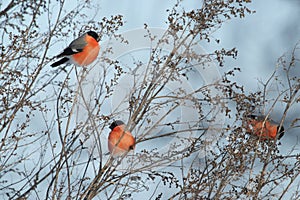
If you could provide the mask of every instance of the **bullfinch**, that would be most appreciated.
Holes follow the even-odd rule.
[[[280,125],[272,120],[268,119],[265,118],[267,117],[254,115],[249,115],[247,118],[247,125],[246,129],[247,133],[253,134],[259,137],[261,141],[262,140],[275,140],[277,136],[278,138],[278,140],[282,138],[284,134],[284,129],[283,125],[281,128]]]
[[[115,120],[110,126],[111,131],[108,138],[108,147],[109,151],[113,157],[117,157],[125,155],[125,154],[131,150],[134,150],[135,146],[135,139],[132,134],[128,131],[127,132],[126,127],[123,121],[119,120]]]
[[[70,43],[70,45],[66,48],[64,50],[61,54],[57,55],[56,58],[61,58],[61,59],[51,65],[52,67],[56,67],[62,64],[67,63],[72,63],[79,66],[86,66],[90,64],[97,58],[100,49],[99,42],[98,44],[99,37],[97,33],[93,31],[88,31],[88,32],[84,34]]]

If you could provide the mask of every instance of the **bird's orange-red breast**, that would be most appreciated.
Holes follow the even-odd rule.
[[[122,156],[131,150],[134,150],[135,146],[135,139],[132,134],[128,131],[126,130],[126,126],[123,121],[119,120],[115,120],[110,126],[111,131],[108,138],[108,148],[112,156],[115,157]]]
[[[99,53],[100,47],[98,41],[99,37],[97,33],[93,31],[88,31],[88,32],[84,34],[70,43],[70,44],[62,53],[55,57],[60,58],[62,58],[50,66],[55,67],[68,62],[75,64],[79,66],[86,66],[92,63],[97,57]]]
[[[247,119],[247,133],[253,134],[259,137],[261,141],[262,140],[275,140],[278,134],[278,141],[284,134],[284,126],[280,127],[278,123],[275,122],[263,116],[249,115]]]

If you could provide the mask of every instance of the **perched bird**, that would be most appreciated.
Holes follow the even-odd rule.
[[[115,120],[110,126],[111,131],[108,138],[108,148],[110,152],[113,157],[117,157],[122,156],[131,150],[134,150],[135,146],[135,139],[129,131],[125,130],[127,128],[126,127],[123,121],[119,120]]]
[[[247,133],[253,134],[257,136],[262,140],[272,140],[276,139],[277,136],[278,138],[278,140],[282,138],[284,134],[284,126],[280,127],[278,123],[275,122],[263,116],[249,115],[247,119]],[[279,134],[278,136],[276,135]]]
[[[61,59],[51,65],[52,67],[56,67],[67,62],[75,64],[79,66],[86,66],[90,64],[97,58],[100,49],[99,42],[98,44],[99,37],[97,33],[93,31],[88,31],[88,32],[84,34],[70,43],[70,45],[66,48],[64,50],[61,54],[57,55],[56,58],[61,58]]]

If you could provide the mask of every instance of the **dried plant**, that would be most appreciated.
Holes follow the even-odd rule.
[[[276,69],[267,82],[261,82],[262,90],[252,94],[245,92],[243,86],[234,81],[234,76],[242,69],[226,67],[225,58],[237,58],[237,48],[227,49],[221,48],[209,53],[199,52],[199,42],[220,43],[213,35],[225,22],[234,18],[242,18],[254,12],[247,7],[251,0],[224,1],[205,0],[199,9],[186,10],[180,0],[168,11],[167,29],[158,34],[145,23],[142,38],[152,45],[145,56],[132,56],[130,67],[117,52],[116,43],[125,49],[132,45],[125,34],[119,34],[119,29],[124,26],[123,17],[119,15],[98,19],[94,1],[83,1],[71,10],[66,7],[67,1],[27,1],[21,0],[9,2],[0,12],[1,25],[0,94],[0,153],[0,197],[6,199],[129,199],[142,196],[151,199],[226,199],[299,198],[299,157],[295,146],[286,154],[281,153],[278,145],[280,141],[262,141],[245,133],[244,121],[246,115],[259,109],[268,117],[277,106],[284,106],[280,126],[285,125],[287,135],[291,129],[299,128],[298,118],[294,119],[290,125],[285,124],[288,112],[299,103],[299,77],[293,75],[297,72],[299,44],[297,44],[291,54],[280,58]],[[101,45],[101,56],[94,64],[85,69],[73,66],[57,69],[50,68],[49,63],[53,61],[52,52],[64,38],[75,37],[89,29],[97,31],[105,43]],[[115,119],[126,120],[127,128],[136,136],[137,150],[119,158],[113,158],[107,154],[108,125]],[[227,72],[212,82],[190,86],[184,85],[196,75],[195,67],[208,69],[213,62],[218,63],[218,67],[228,68]],[[275,97],[269,94],[274,85],[277,89]],[[231,122],[226,125],[224,118]]]

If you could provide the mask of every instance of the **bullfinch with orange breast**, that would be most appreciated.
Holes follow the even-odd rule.
[[[93,31],[88,31],[88,32],[84,34],[70,43],[70,45],[66,48],[64,50],[61,54],[57,55],[56,58],[61,58],[61,59],[51,65],[52,67],[56,67],[62,64],[67,63],[72,63],[79,66],[86,66],[90,64],[97,58],[100,48],[98,41],[99,41],[99,37],[97,33]]]
[[[284,129],[283,125],[281,128],[280,125],[272,120],[268,119],[265,118],[267,117],[254,115],[249,115],[247,119],[247,133],[253,134],[259,137],[261,141],[262,140],[275,140],[277,136],[278,138],[278,140],[282,138],[284,134]],[[276,135],[279,134],[278,136]]]
[[[109,151],[113,157],[117,157],[122,156],[129,152],[130,150],[134,150],[135,146],[135,139],[132,134],[128,131],[126,130],[126,126],[123,121],[119,120],[115,120],[110,126],[111,131],[108,138],[108,147]]]

